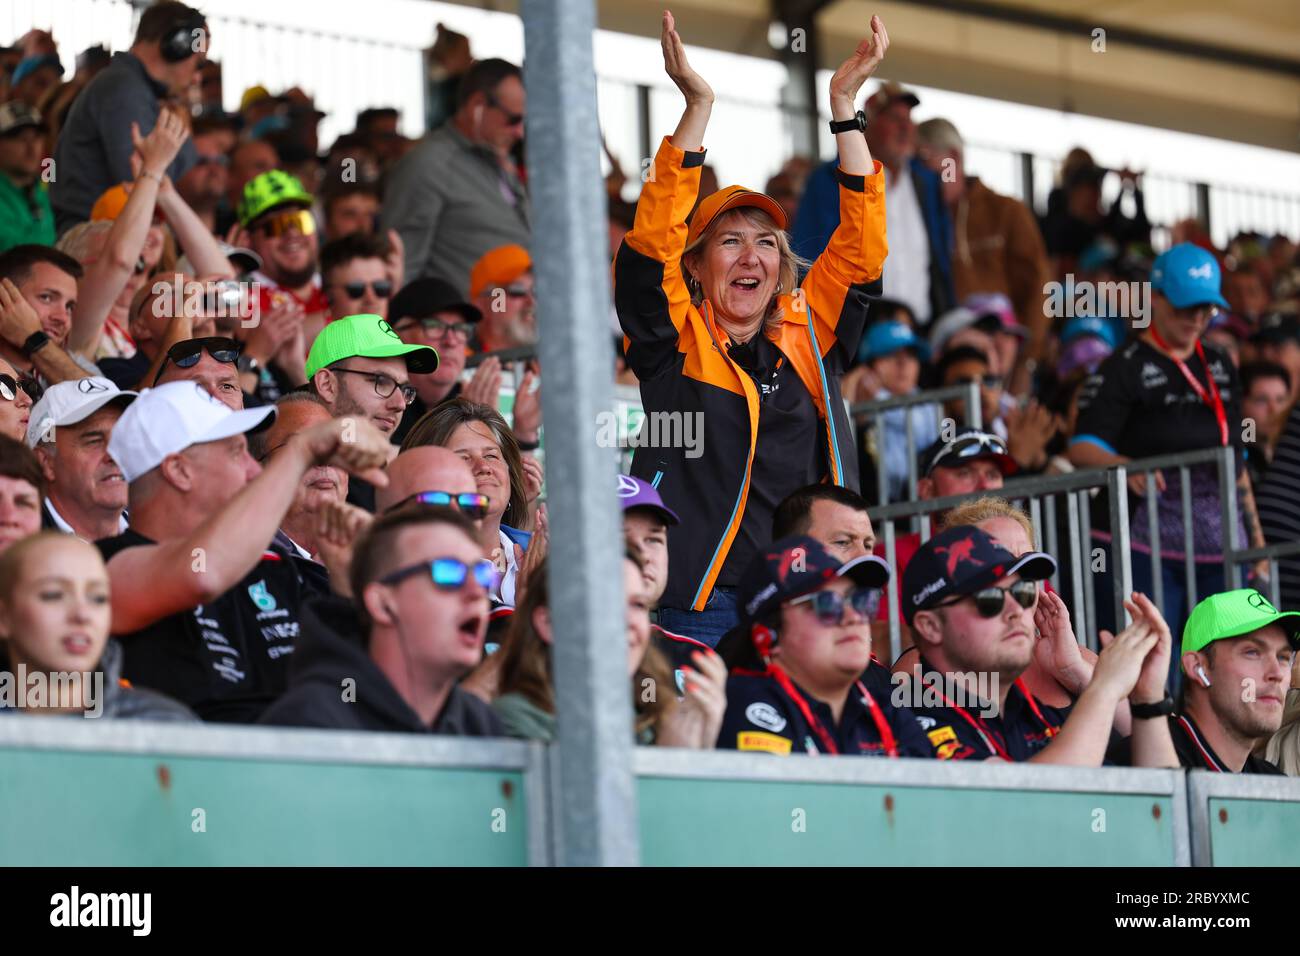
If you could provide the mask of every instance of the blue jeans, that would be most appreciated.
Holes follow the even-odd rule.
[[[669,631],[689,637],[714,647],[725,634],[739,624],[738,609],[735,589],[728,587],[715,587],[703,611],[694,611],[663,607],[658,610],[658,624]]]
[[[1180,658],[1182,632],[1188,618],[1186,581],[1183,560],[1165,558],[1160,562],[1163,590],[1163,604],[1161,611],[1169,625],[1173,639],[1169,683],[1170,693],[1177,699],[1183,677]],[[1103,546],[1107,552],[1107,571],[1095,573],[1096,630],[1105,629],[1114,633],[1116,629],[1113,602],[1113,576],[1110,570],[1110,549],[1108,543],[1094,540],[1094,546]],[[1194,563],[1197,601],[1224,590],[1224,571],[1222,563]],[[1153,563],[1149,554],[1131,551],[1131,564],[1134,589],[1154,599]]]

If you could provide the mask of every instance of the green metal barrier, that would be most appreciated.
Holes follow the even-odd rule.
[[[548,862],[543,796],[535,790],[544,778],[542,747],[517,742],[253,728],[226,728],[11,716],[0,720],[0,865],[521,865]]]
[[[986,865],[1165,866],[1189,864],[1184,775],[1175,771],[1070,768],[985,764],[954,766],[936,762],[791,758],[723,753],[700,754],[642,749],[637,754],[642,860],[645,865],[822,865],[881,866]]]
[[[1265,866],[1294,867],[1300,864],[1300,778],[1232,775],[1192,770],[1188,776],[1188,795],[1192,833],[1192,860],[1196,866]]]

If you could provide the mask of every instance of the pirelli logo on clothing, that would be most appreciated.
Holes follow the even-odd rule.
[[[927,736],[934,747],[937,759],[951,759],[953,755],[960,745],[954,730],[950,725],[926,732]]]
[[[792,740],[771,733],[755,731],[745,731],[739,733],[737,737],[737,749],[741,751],[758,751],[786,755],[790,754],[792,750]]]

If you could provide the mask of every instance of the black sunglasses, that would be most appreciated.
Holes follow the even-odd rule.
[[[496,109],[502,113],[508,125],[518,125],[523,123],[525,119],[525,114],[512,112],[504,108],[498,100],[491,94],[487,94],[486,98],[488,105]]]
[[[843,617],[844,606],[850,605],[859,616],[869,621],[874,619],[878,611],[881,598],[881,590],[876,588],[858,588],[845,594],[831,590],[820,590],[788,602],[790,606],[807,602],[822,625],[831,626],[839,624]]]
[[[242,343],[230,338],[217,336],[192,339],[176,343],[167,351],[167,357],[155,378],[154,385],[158,383],[166,367],[168,361],[180,368],[190,368],[197,364],[205,350],[216,361],[227,364],[234,364],[238,359],[242,350]]]
[[[1024,609],[1032,608],[1037,600],[1038,592],[1037,582],[1028,580],[1020,580],[1005,588],[994,586],[987,587],[968,595],[963,595],[935,606],[940,607],[953,605],[968,597],[973,598],[977,612],[984,618],[992,618],[1000,614],[1005,604],[1005,597],[1008,593]]]
[[[386,299],[391,296],[393,289],[392,281],[385,279],[371,282],[357,281],[341,283],[340,286],[350,298],[356,299],[362,297],[368,288],[372,289],[377,297]]]
[[[36,383],[26,379],[17,379],[5,373],[0,373],[0,397],[7,401],[15,401],[20,390],[24,392],[34,401],[39,400],[40,390]]]
[[[489,496],[478,493],[464,493],[454,494],[443,491],[427,491],[410,495],[385,511],[391,511],[413,502],[440,507],[454,507],[466,516],[477,521],[486,515],[490,502]]]

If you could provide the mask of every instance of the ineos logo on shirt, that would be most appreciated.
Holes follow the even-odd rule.
[[[779,732],[787,726],[787,720],[779,714],[773,706],[764,702],[753,702],[745,709],[745,716],[752,724],[774,732]]]

